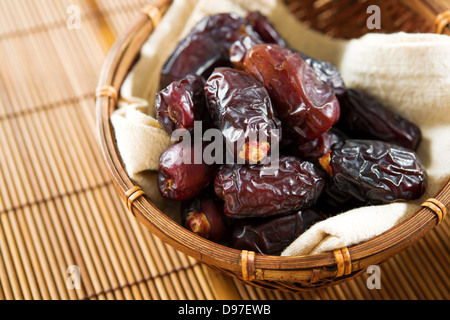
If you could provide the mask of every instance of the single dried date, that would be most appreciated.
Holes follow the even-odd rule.
[[[314,139],[330,129],[338,121],[340,114],[339,102],[331,88],[319,79],[312,68],[297,54],[287,48],[273,44],[261,44],[253,46],[247,53],[244,62],[245,70],[252,74],[265,85],[271,97],[277,117],[281,120],[284,129],[306,140]]]
[[[258,219],[251,218],[247,219],[241,219],[234,222],[230,233],[229,246],[239,250],[248,250],[267,255],[280,255],[283,250],[299,236],[311,226],[315,223],[324,220],[326,216],[318,210],[311,208],[294,213],[280,216]]]
[[[419,127],[398,114],[388,109],[376,99],[360,91],[353,89],[347,89],[345,93],[339,96],[341,111],[341,117],[337,125],[341,130],[347,133],[351,137],[357,139],[366,139],[379,140],[396,144],[412,150],[416,150],[421,141],[422,135]]]
[[[208,122],[209,116],[206,106],[206,100],[204,96],[204,89],[205,79],[199,76],[189,75],[179,81],[175,81],[164,89],[157,93],[155,103],[155,107],[158,120],[165,131],[170,135],[176,130],[180,129],[184,129],[189,131],[193,131],[195,121],[203,121],[204,125]]]
[[[179,80],[190,74],[204,77],[206,80],[216,67],[227,66],[231,66],[228,50],[224,49],[214,38],[210,33],[194,33],[181,40],[175,49],[165,63],[161,71],[160,86],[161,90],[171,83]]]
[[[232,67],[230,60],[230,49],[233,43],[248,34],[256,34],[248,23],[247,19],[240,17],[233,13],[223,13],[205,17],[194,26],[185,38],[181,40],[162,68],[160,84],[162,89],[172,82],[179,80],[189,74],[199,75],[207,79],[216,67]]]
[[[323,168],[328,172],[335,187],[358,200],[370,204],[380,204],[403,200],[414,200],[420,198],[425,192],[427,185],[427,174],[418,157],[413,151],[396,145],[374,140],[349,140],[336,143],[327,154],[321,157],[319,161]]]
[[[158,184],[159,191],[164,198],[180,201],[192,199],[202,193],[209,184],[213,182],[217,169],[217,164],[205,164],[202,159],[204,147],[193,144],[189,146],[184,142],[179,142],[170,146],[161,156],[159,161]],[[197,158],[201,159],[199,162]],[[201,156],[197,157],[196,154]]]
[[[222,168],[215,178],[214,186],[217,196],[224,201],[224,213],[231,218],[262,217],[274,216],[308,208],[314,205],[320,195],[325,184],[325,173],[310,162],[302,161],[296,157],[280,156],[278,169],[267,174],[267,165],[232,165]]]
[[[223,241],[227,235],[229,226],[226,217],[223,213],[223,205],[221,201],[215,198],[207,196],[200,196],[182,203],[181,210],[182,225],[191,231],[206,239],[216,242]]]
[[[214,126],[221,130],[228,146],[233,147],[235,160],[240,158],[248,162],[258,163],[266,157],[271,149],[281,140],[281,130],[279,120],[275,118],[269,94],[262,84],[257,79],[247,72],[230,68],[217,68],[206,82],[205,89],[208,110]]]
[[[338,69],[336,66],[329,62],[325,61],[309,56],[302,52],[291,49],[297,53],[316,73],[320,80],[326,83],[338,95],[342,93],[346,88],[344,82]],[[250,24],[264,42],[267,43],[277,44],[284,47],[290,48],[286,41],[281,36],[272,25],[267,18],[259,12],[250,12],[247,17]]]

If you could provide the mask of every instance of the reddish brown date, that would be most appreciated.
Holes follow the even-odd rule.
[[[315,223],[325,219],[325,215],[319,211],[311,208],[303,210],[297,213],[261,219],[243,219],[236,221],[233,225],[228,246],[240,250],[248,250],[267,255],[280,255],[283,250],[299,236],[311,226]]]
[[[337,95],[342,93],[345,89],[345,84],[337,67],[331,63],[326,61],[311,57],[300,51],[295,51],[316,73],[320,80],[326,83]],[[275,29],[266,17],[259,12],[250,12],[247,17],[250,24],[264,42],[267,43],[277,44],[284,47],[290,48],[288,44]]]
[[[223,213],[223,206],[222,202],[214,198],[205,196],[201,196],[185,202],[181,205],[181,211],[182,223],[184,227],[204,238],[216,242],[223,241],[227,235],[228,229],[228,224],[226,217]]]
[[[159,190],[163,197],[168,199],[180,201],[192,199],[202,193],[209,184],[214,181],[214,178],[217,171],[217,165],[213,164],[209,165],[201,161],[197,163],[198,158],[202,159],[203,146],[188,146],[183,142],[179,142],[170,146],[161,156],[159,162],[158,184]]]
[[[264,217],[279,215],[308,208],[314,205],[325,184],[324,172],[311,163],[294,157],[280,156],[278,170],[272,172],[264,165],[232,165],[224,167],[216,176],[214,184],[215,191],[218,197],[224,200],[224,213],[231,218]]]
[[[189,75],[179,81],[175,81],[163,90],[157,93],[156,98],[155,105],[158,121],[166,132],[170,135],[176,130],[180,129],[184,129],[191,132],[194,128],[194,121],[202,121],[207,122],[209,117],[206,106],[206,101],[204,95],[204,88],[205,80],[200,76]]]
[[[425,192],[427,185],[427,174],[418,157],[413,151],[396,145],[374,140],[345,140],[334,145],[330,151],[319,160],[323,168],[328,172],[335,187],[345,193],[360,201],[370,204],[380,204],[403,200],[414,200],[420,198]]]
[[[406,119],[388,109],[376,99],[355,89],[348,89],[339,98],[341,109],[341,117],[337,126],[349,136],[356,139],[366,139],[379,140],[396,144],[412,150],[416,150],[421,140],[422,136],[420,128]]]
[[[281,140],[280,122],[275,117],[269,94],[262,84],[250,74],[244,71],[227,68],[217,68],[206,82],[205,89],[208,109],[214,126],[221,130],[228,146],[232,146],[235,159],[240,158],[248,162],[258,163],[267,156],[271,148]]]
[[[281,120],[284,130],[291,132],[306,140],[315,139],[328,130],[338,121],[340,114],[339,102],[330,87],[318,79],[314,71],[299,55],[288,49],[274,44],[260,44],[252,47],[246,55],[244,62],[245,70],[252,74],[265,85],[271,97],[277,117]]]

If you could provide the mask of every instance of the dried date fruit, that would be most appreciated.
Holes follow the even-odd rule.
[[[294,141],[289,147],[289,154],[293,155],[307,161],[313,162],[317,162],[319,158],[328,152],[334,144],[347,138],[347,136],[340,130],[333,127],[328,131],[324,133],[320,136],[313,140],[309,140],[305,142],[301,139],[297,139],[300,141]]]
[[[398,114],[389,110],[381,103],[376,99],[355,89],[347,89],[344,95],[339,96],[341,111],[341,117],[337,125],[344,132],[351,137],[357,139],[366,139],[379,140],[396,144],[415,151],[420,143],[422,137],[420,128]]]
[[[197,23],[190,32],[190,35],[198,33],[207,33],[211,35],[219,45],[220,45],[228,52],[232,44],[244,34],[249,33],[248,29],[252,27],[248,23],[247,19],[241,17],[234,13],[221,13],[207,16]]]
[[[232,165],[222,168],[215,178],[214,186],[217,196],[224,201],[224,213],[231,218],[262,217],[274,216],[304,209],[313,206],[320,195],[325,184],[326,177],[323,171],[310,162],[302,161],[296,157],[280,156],[278,169],[269,173],[266,165]]]
[[[215,198],[205,196],[201,196],[185,202],[181,205],[181,211],[182,223],[184,227],[204,238],[216,242],[223,241],[227,235],[228,229],[228,224],[226,217],[223,213],[223,205],[221,201]]]
[[[309,56],[300,51],[296,51],[299,56],[303,58],[308,65],[314,70],[319,79],[328,85],[335,93],[337,97],[345,92],[347,88],[346,87],[342,77],[338,68],[334,65],[332,63],[315,58]]]
[[[194,122],[199,121],[208,122],[209,116],[206,106],[206,100],[204,96],[204,88],[205,80],[199,76],[189,75],[179,81],[175,81],[164,89],[157,93],[156,98],[155,105],[158,121],[166,132],[170,135],[176,130],[180,129],[184,129],[191,132],[194,128]]]
[[[249,23],[260,37],[265,43],[277,44],[281,46],[287,47],[287,43],[278,33],[273,26],[266,17],[257,11],[252,12],[248,12],[247,19]]]
[[[170,146],[161,156],[159,161],[158,184],[159,191],[164,198],[180,201],[192,199],[202,193],[209,184],[213,182],[218,169],[216,164],[207,164],[203,162],[203,154],[204,146],[193,144],[189,146],[184,142],[179,142]]]
[[[331,63],[326,61],[311,57],[300,51],[295,51],[316,73],[318,77],[335,91],[336,95],[341,94],[345,89],[345,84],[337,67]],[[267,18],[259,12],[250,12],[247,17],[250,24],[264,42],[270,44],[277,44],[284,47],[290,48],[286,41],[283,39],[271,24]]]
[[[335,187],[360,201],[370,204],[380,204],[403,200],[414,200],[420,198],[426,190],[428,180],[426,172],[419,159],[413,151],[396,145],[374,140],[349,140],[336,143],[330,151],[319,159],[320,164],[328,172]]]
[[[248,33],[243,35],[236,41],[235,41],[230,48],[230,61],[235,69],[243,70],[245,69],[244,65],[244,61],[246,53],[255,45],[264,43],[259,37],[259,36],[253,33]]]
[[[232,66],[229,60],[229,52],[218,43],[211,34],[205,33],[195,33],[188,36],[179,42],[177,46],[165,63],[161,71],[160,86],[161,89],[166,87],[171,83],[179,80],[190,74],[204,77],[206,80],[216,67],[227,66]]]
[[[324,220],[326,216],[318,210],[310,208],[300,211],[296,213],[268,218],[257,219],[251,218],[238,220],[233,225],[228,246],[240,250],[248,250],[267,255],[280,255],[283,250],[299,236],[311,226],[315,223]]]
[[[318,79],[314,71],[299,55],[288,49],[274,44],[261,44],[253,46],[247,53],[244,62],[245,70],[252,74],[265,85],[270,95],[277,116],[281,121],[284,129],[306,140],[315,139],[328,130],[338,121],[340,114],[339,102],[330,87]]]
[[[226,141],[228,147],[232,147],[234,159],[242,159],[248,162],[258,163],[267,156],[269,152],[281,139],[280,122],[275,118],[269,94],[262,84],[254,77],[247,72],[230,68],[217,68],[206,82],[205,89],[208,110],[212,120],[213,125],[220,129]]]

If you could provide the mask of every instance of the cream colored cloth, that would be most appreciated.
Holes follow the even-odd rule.
[[[338,66],[348,87],[354,87],[373,95],[390,107],[420,125],[425,138],[418,152],[428,171],[431,186],[426,196],[433,195],[450,175],[447,157],[450,153],[450,40],[447,36],[415,34],[369,35],[350,41],[332,39],[306,27],[293,16],[280,0],[175,0],[158,27],[143,46],[140,59],[127,77],[121,89],[120,108],[112,115],[111,120],[115,130],[118,147],[129,175],[163,211],[176,218],[176,204],[162,199],[156,187],[156,173],[159,156],[171,143],[170,139],[160,127],[156,119],[153,104],[159,81],[159,71],[179,40],[201,19],[206,15],[224,12],[234,12],[243,16],[249,11],[258,10],[268,17],[278,31],[292,47],[314,57],[332,62]],[[347,246],[366,240],[387,230],[406,217],[417,208],[419,202],[399,203],[354,210],[326,220],[313,226],[285,250],[284,255],[314,254]]]

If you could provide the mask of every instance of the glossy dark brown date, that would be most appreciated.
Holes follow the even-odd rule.
[[[311,140],[317,138],[332,127],[338,121],[340,114],[339,102],[330,87],[318,79],[314,71],[299,55],[288,49],[274,44],[260,44],[252,47],[246,55],[244,62],[245,70],[252,74],[265,85],[271,97],[276,114],[283,124],[283,130],[291,132],[306,140]]]
[[[311,226],[315,223],[325,219],[325,215],[319,211],[311,208],[296,213],[268,218],[260,219],[248,218],[250,219],[241,219],[234,222],[230,235],[229,246],[239,250],[248,250],[267,255],[279,255],[293,241]]]
[[[158,184],[159,191],[163,197],[173,200],[182,201],[191,199],[202,193],[209,184],[213,182],[217,169],[217,165],[213,164],[209,165],[201,161],[197,162],[198,160],[196,155],[202,155],[204,148],[203,146],[188,146],[183,142],[179,142],[170,146],[161,156],[159,161]]]
[[[414,200],[420,198],[425,192],[428,180],[426,172],[416,154],[411,150],[389,143],[371,140],[345,140],[334,145],[330,151],[320,159],[321,166],[328,172],[335,187],[345,193],[362,202],[375,205],[403,200]]]
[[[232,218],[259,217],[268,217],[292,212],[313,206],[320,194],[325,184],[325,178],[323,170],[310,163],[294,157],[280,156],[278,171],[267,171],[269,166],[261,165],[233,165],[224,167],[216,176],[214,186],[217,196],[225,201],[224,214]]]
[[[421,140],[422,135],[419,127],[398,114],[388,109],[376,99],[360,91],[353,89],[347,89],[344,94],[340,95],[339,98],[341,109],[341,117],[337,126],[349,136],[356,139],[368,139],[379,140],[396,144],[412,150],[416,150]]]
[[[280,122],[275,117],[269,94],[263,85],[257,79],[247,72],[230,68],[217,68],[206,82],[205,93],[208,109],[213,123],[222,133],[228,146],[232,146],[235,159],[240,158],[248,162],[258,163],[267,156],[271,148],[281,140]]]
[[[194,130],[194,121],[202,121],[207,122],[209,118],[206,106],[206,100],[204,96],[204,88],[205,80],[199,76],[189,75],[179,81],[175,81],[156,95],[155,105],[158,121],[166,132],[170,135],[176,130],[183,129],[190,131]]]

